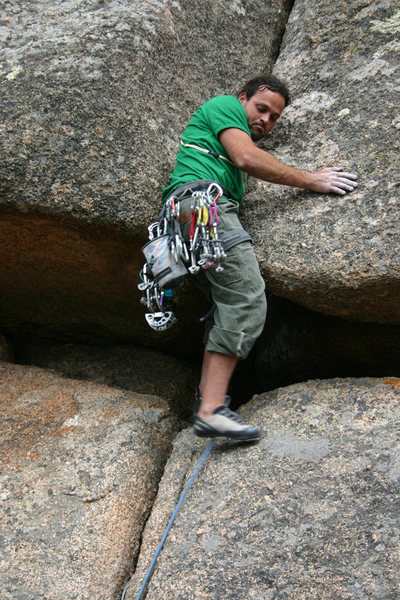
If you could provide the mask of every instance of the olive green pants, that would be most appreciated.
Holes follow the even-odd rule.
[[[261,276],[257,259],[250,241],[243,241],[227,251],[227,256],[221,265],[225,268],[219,274],[212,268],[200,271],[195,277],[196,281],[200,287],[214,303],[215,309],[211,317],[207,320],[204,341],[206,345],[206,350],[237,357],[241,359],[246,358],[255,342],[262,332],[266,316],[266,301],[264,280]],[[217,202],[218,212],[221,222],[218,228],[219,235],[237,228],[242,228],[238,214],[238,202],[221,197]],[[182,219],[183,214],[190,215],[192,200],[190,196],[180,201],[181,223],[187,219]],[[181,226],[184,239],[189,241],[190,219]]]

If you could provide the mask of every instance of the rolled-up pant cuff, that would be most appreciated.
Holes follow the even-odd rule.
[[[211,352],[217,352],[223,354],[237,357],[244,360],[250,352],[257,338],[248,335],[243,332],[236,332],[224,329],[214,325],[210,332],[206,346],[206,351]]]

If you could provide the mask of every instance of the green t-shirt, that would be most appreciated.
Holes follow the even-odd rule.
[[[220,132],[228,128],[235,128],[243,130],[250,135],[249,129],[245,113],[241,103],[236,97],[228,95],[221,95],[213,98],[201,106],[193,116],[183,133],[182,138],[182,143],[195,145],[201,148],[213,151],[225,157],[229,158],[218,138]],[[222,159],[193,148],[180,145],[175,168],[171,176],[171,184],[162,191],[162,200],[177,187],[185,183],[201,179],[216,181],[231,193],[233,199],[241,203],[248,175],[238,168]]]

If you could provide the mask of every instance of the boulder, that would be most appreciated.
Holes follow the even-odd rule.
[[[240,411],[245,419],[261,426],[264,433],[259,443],[247,446],[218,441],[187,494],[155,565],[146,596],[147,600],[194,598],[198,599],[261,600],[292,598],[298,600],[349,600],[367,598],[382,600],[396,597],[400,582],[398,568],[398,508],[400,469],[398,434],[400,399],[400,379],[349,379],[306,382],[257,396]],[[177,438],[163,477],[153,511],[145,529],[141,551],[135,573],[127,589],[127,600],[135,599],[177,502],[179,493],[207,443],[201,440],[194,444],[191,431],[183,431]]]
[[[337,2],[334,7],[328,3],[297,0],[292,10],[274,72],[288,82],[293,98],[265,147],[279,158],[292,165],[311,170],[336,165],[359,174],[359,188],[348,196],[319,195],[257,181],[247,199],[246,225],[253,234],[262,269],[269,291],[316,311],[347,319],[380,323],[400,323],[399,171],[398,52],[399,13],[397,0]]]
[[[0,564],[2,598],[23,600],[40,598],[89,600],[93,598],[107,600],[120,598],[122,586],[139,548],[141,532],[152,505],[164,465],[170,451],[172,437],[176,434],[177,424],[166,403],[159,397],[139,394],[101,385],[63,378],[50,371],[0,362],[0,401],[2,416],[0,424],[1,470],[1,534],[2,552]]]
[[[103,337],[155,346],[173,347],[171,340],[184,340],[188,322],[196,338],[193,314],[197,315],[195,303],[188,301],[185,315],[171,337],[156,337],[145,324],[136,286],[144,259],[139,249],[147,239],[147,226],[158,217],[161,189],[167,185],[179,146],[179,137],[189,117],[200,104],[217,93],[233,93],[246,77],[272,64],[277,55],[290,8],[288,0],[264,2],[257,0],[227,2],[220,0],[165,2],[154,0],[128,2],[62,2],[55,5],[48,0],[31,3],[8,3],[0,22],[0,39],[3,45],[0,72],[3,88],[2,136],[4,141],[0,158],[0,244],[3,250],[0,268],[0,278],[8,283],[2,294],[0,324],[11,335],[42,332],[49,336],[92,343]],[[189,344],[182,353],[190,351]]]
[[[128,346],[90,346],[70,344],[53,344],[33,343],[19,347],[15,360],[20,364],[32,365],[53,370],[65,377],[89,381],[133,391],[138,394],[161,396],[174,412],[182,418],[186,418],[192,413],[194,398],[194,390],[199,380],[199,368],[183,359],[177,359],[167,354],[143,348]]]
[[[50,0],[40,0],[34,4],[9,4],[2,17],[2,75],[4,91],[4,109],[2,125],[5,137],[0,169],[3,188],[1,199],[2,209],[48,214],[63,220],[72,215],[82,223],[105,223],[131,231],[148,223],[157,214],[161,189],[168,183],[169,168],[173,165],[180,133],[193,110],[213,94],[233,91],[248,74],[248,70],[257,71],[267,64],[271,67],[278,52],[289,11],[287,0],[265,2],[250,0],[245,5],[240,0],[227,4],[223,0],[205,1],[194,5],[188,0],[179,2],[133,1],[128,4],[119,2],[61,2],[56,12]]]

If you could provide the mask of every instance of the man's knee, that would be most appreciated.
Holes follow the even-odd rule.
[[[213,322],[209,324],[206,332],[205,339],[206,347],[208,351],[214,351],[244,359],[248,356],[256,341],[261,334],[265,323],[267,308],[265,292],[262,292],[259,297],[246,308],[243,305],[239,308],[232,306],[229,311],[218,311],[218,306],[215,312]]]

